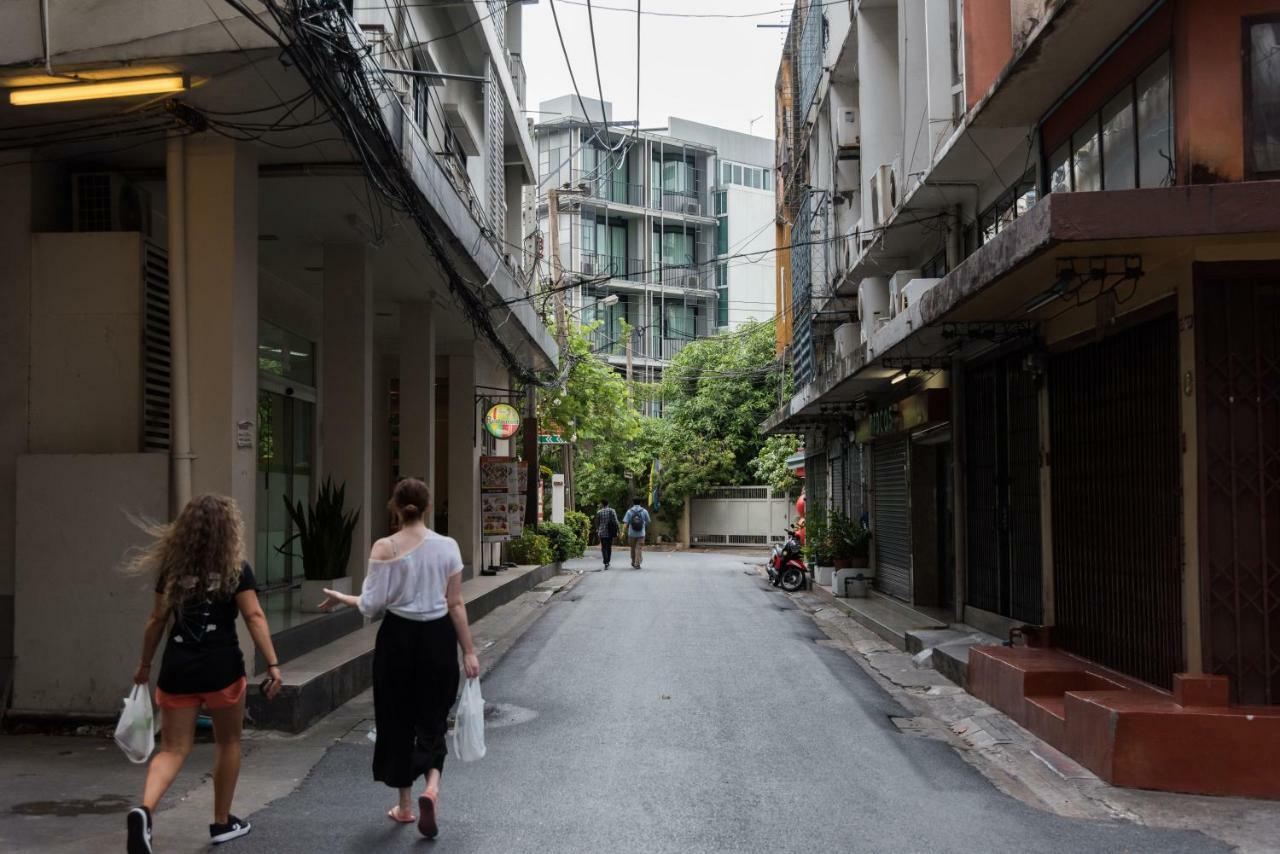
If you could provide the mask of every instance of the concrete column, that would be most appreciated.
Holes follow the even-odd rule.
[[[0,662],[13,656],[13,643],[16,528],[17,458],[27,450],[28,397],[28,376],[30,353],[30,290],[32,239],[32,199],[33,167],[25,161],[30,159],[30,152],[17,151],[8,156],[17,163],[0,167],[0,208],[6,212],[0,219],[0,287],[0,412],[5,413],[0,419]]]
[[[400,414],[399,427],[401,476],[418,477],[430,486],[435,483],[436,411],[436,333],[432,305],[421,302],[409,302],[401,304],[400,327]]]
[[[479,527],[479,466],[480,448],[475,396],[476,382],[476,359],[473,351],[463,355],[449,355],[448,455],[447,472],[449,484],[448,534],[458,541],[465,566],[464,579],[474,576],[481,561]]]
[[[189,375],[193,495],[214,491],[236,499],[246,523],[246,550],[252,555],[254,544],[257,402],[258,265],[258,178],[256,158],[252,147],[213,135],[196,135],[186,140],[186,188]]]
[[[347,506],[360,508],[360,517],[354,533],[348,571],[356,588],[362,583],[373,531],[372,518],[380,510],[372,495],[373,393],[372,279],[368,249],[363,245],[328,243],[324,244],[323,309],[320,388],[322,461],[321,477],[331,476],[336,484],[344,484]]]
[[[372,434],[371,541],[390,534],[391,518],[385,507],[393,489],[392,476],[390,402],[390,388],[392,379],[398,375],[399,359],[394,353],[377,353],[374,358],[374,385],[372,397],[373,410]]]

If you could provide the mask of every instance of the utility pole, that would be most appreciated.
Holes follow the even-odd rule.
[[[565,292],[563,286],[563,272],[561,264],[559,237],[559,191],[554,188],[548,190],[548,203],[550,254],[550,274],[555,310],[556,337],[562,360],[567,342],[567,320],[565,306]]]
[[[525,525],[531,528],[536,526],[538,519],[538,494],[540,478],[536,386],[531,381],[526,388],[526,412],[524,420],[524,456],[527,464]]]

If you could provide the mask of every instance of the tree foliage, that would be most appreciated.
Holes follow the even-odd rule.
[[[769,485],[776,491],[784,492],[795,488],[799,482],[792,470],[787,467],[786,460],[798,450],[801,444],[798,437],[789,435],[773,436],[766,439],[757,455],[751,462],[751,467],[757,481]]]

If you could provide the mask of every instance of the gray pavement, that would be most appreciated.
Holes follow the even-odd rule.
[[[650,554],[639,573],[624,567],[586,576],[567,596],[551,601],[544,615],[484,680],[485,697],[500,709],[488,732],[489,756],[475,764],[449,761],[441,804],[442,838],[433,844],[384,817],[393,793],[370,779],[371,744],[357,736],[333,745],[296,790],[253,815],[254,834],[226,850],[300,852],[433,849],[454,852],[653,852],[770,851],[947,852],[1201,852],[1230,850],[1200,833],[1160,831],[1134,824],[1070,819],[1039,811],[1001,793],[943,742],[908,734],[891,719],[908,716],[849,656],[829,646],[811,618],[752,573],[743,556],[694,553]]]

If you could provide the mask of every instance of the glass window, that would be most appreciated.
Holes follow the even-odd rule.
[[[1064,144],[1050,156],[1048,163],[1049,181],[1049,193],[1071,191],[1071,173],[1069,144]]]
[[[731,183],[732,175],[732,165],[726,161],[721,163],[721,184],[727,184]]]
[[[733,174],[732,183],[740,185],[743,185],[742,166],[733,163]]]
[[[727,211],[727,195],[725,191],[719,191],[714,194],[715,214],[716,216],[724,215]]]
[[[1246,82],[1248,97],[1246,106],[1249,138],[1246,143],[1250,156],[1251,174],[1256,175],[1280,172],[1280,20],[1251,24],[1249,32],[1249,78]]]
[[[1101,164],[1099,154],[1099,142],[1095,116],[1088,121],[1085,127],[1072,134],[1073,159],[1073,184],[1076,192],[1101,190]]]
[[[772,189],[771,182],[772,184],[771,174],[771,170],[765,169],[763,172],[763,189],[768,190]]]
[[[261,321],[259,325],[258,358],[259,373],[276,376],[309,386],[315,386],[315,346],[313,342],[266,321]]]
[[[717,289],[716,320],[717,326],[722,327],[728,326],[729,320],[729,309],[727,273],[727,263],[722,262],[716,265],[716,285]]]
[[[1173,158],[1169,68],[1169,58],[1167,53],[1145,70],[1137,79],[1138,181],[1139,187],[1160,187],[1171,186],[1173,182]]]
[[[1102,149],[1104,169],[1103,187],[1108,190],[1132,189],[1135,185],[1136,177],[1135,138],[1131,89],[1126,86],[1124,90],[1105,106],[1102,113]]]

